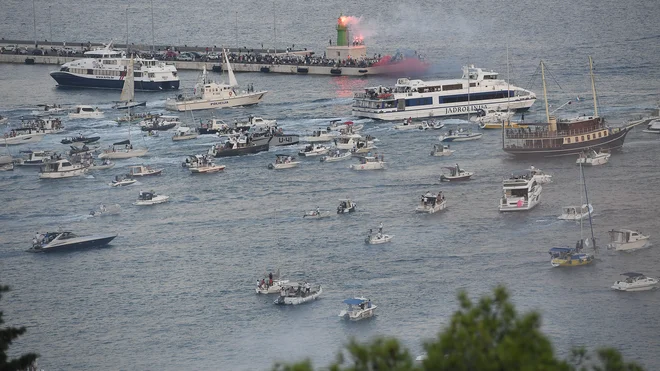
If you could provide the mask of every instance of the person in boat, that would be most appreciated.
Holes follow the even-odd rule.
[[[320,209],[317,205],[317,207],[315,211],[315,215],[320,215]]]
[[[272,286],[273,284],[273,274],[271,271],[269,274],[269,286]]]
[[[379,227],[379,234],[382,233],[383,228],[383,224],[384,223],[380,222]]]

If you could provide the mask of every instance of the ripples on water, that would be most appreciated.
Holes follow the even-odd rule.
[[[173,144],[168,133],[154,139],[132,130],[133,140],[150,148],[149,157],[118,161],[117,167],[81,178],[53,181],[38,180],[36,169],[17,168],[14,172],[0,173],[0,280],[14,289],[1,303],[9,323],[29,326],[12,350],[37,351],[45,369],[186,369],[195,368],[266,369],[275,361],[311,357],[317,365],[326,365],[349,337],[397,336],[416,353],[422,350],[420,340],[433,337],[457,307],[455,293],[462,288],[475,298],[500,283],[507,285],[520,311],[535,309],[543,313],[544,327],[562,356],[574,345],[612,345],[651,369],[660,367],[653,344],[660,342],[656,308],[660,302],[659,292],[615,293],[608,288],[622,271],[636,271],[659,276],[657,247],[625,255],[601,249],[595,265],[577,269],[550,269],[547,248],[574,244],[580,233],[579,224],[555,220],[562,206],[580,203],[574,159],[515,161],[503,155],[499,132],[487,132],[480,141],[453,144],[456,153],[447,159],[427,156],[439,132],[394,132],[392,124],[363,120],[365,133],[374,135],[391,168],[383,172],[355,173],[346,168],[350,162],[325,164],[305,158],[300,168],[279,172],[265,169],[276,153],[293,153],[303,146],[218,161],[228,166],[224,173],[193,177],[179,165],[186,155],[206,151],[213,137]],[[524,3],[525,15],[511,31],[512,77],[525,86],[543,57],[564,90],[552,87],[555,108],[576,95],[590,97],[585,56],[593,54],[597,67],[601,109],[614,125],[655,106],[657,97],[657,37],[642,25],[659,12],[653,1],[629,9],[608,1],[594,15],[581,6],[557,4],[540,13]],[[614,154],[607,165],[585,169],[590,201],[595,206],[594,229],[600,245],[606,245],[608,228],[635,227],[656,239],[658,139],[637,129],[628,135],[623,152]],[[350,119],[350,93],[367,85],[392,84],[392,79],[238,74],[239,82],[272,91],[258,107],[219,111],[215,114],[227,121],[253,114],[276,119],[287,132],[313,131],[335,118]],[[384,31],[374,36],[375,44],[385,49],[408,44],[424,51],[442,67],[434,77],[455,77],[465,61],[506,73],[504,18],[475,24],[465,19],[461,7],[444,7],[447,29],[413,33]],[[65,150],[59,139],[78,133],[101,135],[103,146],[126,137],[129,129],[113,125],[111,103],[119,92],[55,89],[46,66],[0,65],[0,85],[5,97],[0,113],[15,118],[28,113],[36,103],[93,104],[107,110],[107,121],[66,121],[67,133],[48,137],[35,148]],[[526,214],[501,214],[496,210],[503,175],[533,165],[552,174],[554,182],[544,187],[541,205]],[[274,297],[255,296],[251,290],[261,273],[279,268],[290,279],[305,279],[325,285],[322,300],[295,308],[273,306]],[[60,226],[84,233],[119,231],[120,236],[107,248],[46,255],[24,253],[34,233]],[[348,325],[337,319],[344,298],[356,295],[370,296],[379,307],[376,319]],[[106,183],[137,162],[165,168],[163,176],[143,179],[133,186],[113,190]],[[301,219],[304,211],[318,207],[333,210],[344,196],[358,201],[358,213],[315,221]],[[437,190],[445,191],[450,207],[438,215],[417,215],[413,212],[420,194]],[[472,181],[455,184],[439,184],[440,167],[456,163],[476,173]],[[170,203],[142,209],[131,205],[140,190],[152,189],[172,197]],[[364,233],[381,222],[394,237],[393,243],[372,247],[363,243]],[[121,215],[87,219],[87,212],[101,203],[122,205]],[[328,22],[321,32],[331,33],[335,15],[332,10],[303,20],[311,29]],[[424,12],[425,3],[384,8],[392,18]],[[167,94],[138,92],[138,99],[148,99],[148,111],[162,111]],[[0,33],[25,38],[32,33],[12,23],[0,25]],[[282,14],[281,32],[303,46],[303,40]],[[100,40],[113,32],[89,26],[69,31],[90,33]],[[566,117],[591,111],[590,101],[566,108]],[[469,10],[488,19],[507,8],[485,9],[475,5]],[[351,8],[349,12],[384,23],[388,16],[374,16],[364,8]],[[197,76],[195,72],[181,71],[183,86],[190,86]],[[541,100],[526,117],[543,117]],[[9,2],[9,14],[18,14],[24,3]],[[210,117],[210,112],[194,113],[195,121]],[[207,17],[193,0],[196,17]],[[263,9],[250,9],[255,14],[269,13]],[[544,19],[564,20],[552,25]],[[538,78],[533,89],[540,93]]]

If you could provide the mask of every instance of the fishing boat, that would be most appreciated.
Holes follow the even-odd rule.
[[[327,154],[329,150],[329,148],[323,145],[317,144],[310,144],[306,146],[305,147],[305,148],[298,152],[299,156],[307,157],[316,156],[321,156]]]
[[[43,234],[37,234],[33,240],[32,247],[27,251],[34,252],[47,252],[64,250],[91,247],[97,247],[106,245],[116,238],[118,234],[111,234],[84,236],[79,236],[69,231],[59,231],[57,232],[47,232]]]
[[[138,123],[145,120],[150,120],[150,119],[162,116],[162,114],[154,114],[149,112],[147,113],[133,113],[127,112],[124,116],[118,117],[115,121],[120,125],[126,123],[131,124]]]
[[[440,142],[459,142],[475,140],[480,139],[483,135],[483,133],[474,133],[469,130],[466,130],[462,128],[457,129],[459,130],[450,130],[446,133],[442,135],[438,138]]]
[[[91,211],[89,215],[92,217],[96,217],[119,214],[121,210],[121,208],[119,204],[117,204],[106,206],[102,203],[98,208]]]
[[[138,206],[147,206],[164,203],[169,201],[170,196],[160,195],[157,194],[153,191],[147,192],[142,190],[139,194],[138,199],[132,204]]]
[[[115,165],[115,163],[107,159],[105,159],[99,164],[93,162],[89,165],[88,169],[91,170],[103,170],[113,168]]]
[[[149,167],[151,166],[139,165],[129,166],[129,172],[128,174],[130,177],[145,176],[160,175],[164,169],[160,168],[161,169],[156,169]]]
[[[439,157],[448,156],[452,155],[455,151],[450,149],[450,145],[434,144],[433,149],[431,152],[431,156]]]
[[[113,187],[120,187],[130,185],[136,183],[136,180],[131,177],[127,175],[117,175],[113,181],[109,184]]]
[[[337,214],[341,214],[355,212],[356,210],[357,204],[349,199],[340,199],[340,203],[337,208]]]
[[[369,156],[360,157],[360,164],[354,164],[350,165],[350,169],[358,171],[375,170],[382,170],[386,169],[386,162],[384,162],[382,155],[380,158],[376,157]]]
[[[67,114],[70,119],[95,119],[104,117],[104,112],[98,109],[88,105],[78,105],[73,108],[74,109]]]
[[[503,180],[502,184],[503,190],[503,195],[499,203],[499,212],[524,211],[530,210],[540,203],[540,197],[542,190],[542,186],[537,182],[535,177],[527,170],[513,172],[508,178]]]
[[[87,166],[83,164],[73,164],[68,160],[56,160],[58,161],[49,162],[42,165],[39,175],[39,179],[59,179],[79,176],[85,174],[88,170]]]
[[[609,248],[613,248],[617,251],[633,251],[644,248],[650,247],[649,236],[645,235],[638,231],[627,229],[613,229],[608,232],[610,237],[610,242],[608,245]]]
[[[298,161],[296,161],[295,157],[285,154],[277,154],[276,157],[275,162],[268,164],[268,168],[277,170],[286,169],[296,167],[301,163]]]
[[[352,153],[348,151],[342,152],[338,149],[334,149],[329,152],[329,154],[320,158],[320,162],[336,162],[346,160],[351,158],[352,157]]]
[[[181,141],[195,139],[198,137],[198,133],[196,131],[189,127],[179,127],[175,132],[172,138],[173,141]]]
[[[530,127],[526,129],[509,129],[503,130],[503,150],[507,153],[519,157],[532,157],[536,156],[549,157],[577,155],[590,149],[597,151],[604,149],[614,150],[622,147],[626,136],[634,127],[644,121],[621,127],[613,128],[606,124],[604,119],[598,115],[598,108],[596,90],[591,57],[589,57],[589,63],[594,106],[594,114],[590,116],[581,116],[569,119],[559,119],[549,113],[549,105],[546,92],[545,73],[545,64],[540,62],[545,102],[546,123],[525,123]],[[560,107],[560,108],[572,102],[570,101]]]
[[[463,181],[468,180],[475,174],[460,168],[458,164],[455,164],[455,166],[449,167],[444,167],[444,169],[448,170],[448,173],[441,174],[440,181]]]
[[[303,216],[303,218],[308,219],[320,219],[329,217],[331,214],[331,212],[326,210],[322,210],[318,207],[314,210],[306,211]]]
[[[281,278],[279,268],[276,273],[270,273],[259,281],[257,279],[257,285],[255,290],[257,294],[279,294],[285,285],[289,283],[289,280],[285,280]]]
[[[260,103],[267,91],[261,91],[255,92],[250,84],[247,89],[242,91],[238,89],[238,84],[233,72],[231,65],[228,60],[227,53],[223,49],[223,54],[229,79],[228,83],[218,83],[209,79],[205,64],[199,81],[195,86],[192,96],[185,96],[181,93],[175,98],[168,98],[166,102],[166,109],[175,111],[196,110],[254,105]]]
[[[436,193],[427,192],[421,196],[420,203],[416,208],[416,212],[432,214],[439,211],[444,210],[447,206],[446,200],[444,195],[440,192]]]
[[[297,305],[302,304],[316,300],[322,294],[322,288],[320,285],[316,286],[306,283],[286,282],[288,283],[283,284],[281,288],[279,297],[274,302],[274,304],[283,305]]]
[[[620,280],[616,281],[612,287],[611,286],[612,290],[633,292],[640,291],[645,291],[657,289],[658,279],[646,276],[640,273],[632,272],[622,273],[621,275],[627,278],[624,280]]]
[[[585,152],[581,152],[576,160],[576,164],[582,164],[594,166],[600,165],[604,164],[608,162],[611,155],[610,153],[604,152],[601,149],[598,153],[592,149]]]
[[[348,309],[343,310],[339,313],[339,317],[348,320],[353,321],[357,321],[375,316],[375,310],[377,306],[372,304],[371,300],[363,297],[357,297],[344,300],[343,303],[348,305]]]
[[[411,118],[443,117],[448,116],[472,114],[476,113],[478,109],[487,110],[501,110],[507,103],[507,98],[510,97],[510,109],[513,111],[530,109],[536,99],[535,94],[528,90],[510,85],[505,81],[498,78],[498,73],[471,66],[463,66],[463,76],[459,79],[427,81],[399,78],[393,88],[380,86],[364,88],[364,92],[355,93],[352,108],[352,116],[371,118],[378,120],[400,120]]]
[[[590,265],[594,260],[594,255],[581,252],[585,247],[589,247],[596,251],[596,242],[593,230],[591,214],[588,214],[589,225],[591,233],[591,237],[587,239],[584,238],[583,223],[582,219],[579,220],[580,226],[580,238],[576,243],[576,247],[557,247],[549,249],[549,253],[551,256],[551,266],[556,267],[568,267]],[[584,188],[584,192],[586,203],[589,204],[586,183],[582,165],[580,165],[580,169],[581,183]]]
[[[126,71],[129,64],[133,62],[133,58],[127,58],[125,53],[113,49],[112,42],[102,48],[91,50],[84,53],[84,58],[64,63],[59,70],[49,73],[61,87],[97,88],[110,89],[122,89],[125,79],[129,75]],[[159,91],[179,88],[179,79],[176,67],[161,60],[137,58],[137,67],[134,72],[135,81],[134,86],[137,90]]]

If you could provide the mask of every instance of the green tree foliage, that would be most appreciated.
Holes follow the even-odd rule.
[[[38,356],[37,354],[31,353],[25,354],[16,359],[9,360],[6,353],[13,340],[26,332],[25,327],[16,328],[12,327],[1,327],[4,323],[2,310],[0,312],[0,371],[17,371],[26,370],[35,361]],[[2,292],[9,292],[9,287],[0,285],[0,300],[2,297]]]
[[[540,315],[535,312],[519,315],[510,301],[507,291],[502,287],[496,287],[492,296],[485,296],[475,303],[470,300],[465,292],[458,293],[460,309],[455,312],[448,327],[438,334],[437,338],[424,344],[427,354],[426,359],[421,362],[414,362],[412,355],[394,338],[378,338],[366,344],[361,344],[353,339],[346,346],[344,351],[339,353],[335,362],[326,368],[331,371],[442,371],[446,370],[459,371],[506,371],[510,370],[535,371],[643,371],[642,367],[634,363],[626,363],[620,353],[615,349],[607,348],[597,349],[594,357],[583,348],[574,349],[568,361],[558,359],[548,338],[540,331],[541,321]],[[273,371],[312,371],[313,367],[309,360],[294,364],[276,364]]]

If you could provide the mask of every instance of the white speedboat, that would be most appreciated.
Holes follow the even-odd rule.
[[[27,150],[19,152],[24,154],[23,157],[15,160],[15,165],[26,166],[40,166],[55,159],[56,159],[55,153],[51,151]]]
[[[335,149],[336,150],[332,151],[327,155],[320,158],[320,162],[336,162],[346,160],[351,158],[352,157],[352,153],[348,151],[344,152],[339,151],[341,150]]]
[[[88,168],[90,169],[88,170],[103,170],[113,168],[115,165],[115,163],[107,159],[105,159],[99,164],[92,162]]]
[[[594,166],[600,165],[604,164],[608,162],[611,155],[610,153],[604,152],[601,151],[597,152],[591,149],[586,152],[581,152],[575,164],[582,164]]]
[[[296,283],[288,282],[282,286],[279,297],[274,302],[274,304],[283,305],[298,305],[316,300],[322,293],[322,286],[314,286],[308,283]]]
[[[351,150],[358,147],[357,145],[359,140],[362,139],[362,136],[358,134],[352,134],[350,135],[343,135],[335,139],[335,145],[337,149],[344,150]]]
[[[339,204],[337,208],[337,214],[341,214],[355,212],[356,210],[357,204],[349,199],[341,199]]]
[[[483,133],[474,133],[469,130],[465,130],[461,128],[457,130],[450,130],[446,133],[442,135],[438,138],[440,142],[458,142],[475,140],[480,139],[483,135]]]
[[[381,170],[386,169],[386,163],[381,158],[376,157],[366,156],[364,157],[360,157],[360,164],[353,164],[349,166],[353,170],[361,171],[372,170]]]
[[[119,175],[115,177],[115,179],[109,184],[113,187],[120,187],[130,185],[136,183],[136,180],[132,178],[125,175],[123,176],[119,176]]]
[[[355,125],[353,121],[340,122],[342,120],[332,120],[330,124],[327,128],[328,131],[333,131],[337,132],[341,135],[346,135],[357,134],[362,128],[363,130],[364,125],[360,124]]]
[[[500,200],[499,205],[499,211],[503,212],[516,211],[523,211],[530,210],[536,206],[540,201],[540,195],[542,191],[542,186],[537,182],[535,177],[528,171],[515,172],[508,178],[503,180],[503,196]]]
[[[129,166],[129,174],[128,172],[129,177],[145,176],[160,175],[164,169],[160,168],[161,169],[156,169],[149,167],[151,166],[139,165]]]
[[[544,184],[551,183],[552,181],[552,175],[550,175],[545,173],[541,170],[532,166],[527,170],[535,177],[538,184]]]
[[[323,129],[318,130],[313,132],[311,136],[307,136],[302,138],[302,140],[311,143],[325,142],[329,142],[336,138],[337,134],[331,131]]]
[[[608,232],[610,236],[610,242],[608,246],[618,251],[632,251],[648,247],[650,247],[648,235],[643,235],[641,232],[627,229],[613,229]]]
[[[175,132],[172,138],[173,141],[181,141],[186,140],[195,139],[198,137],[198,133],[194,130],[189,127],[179,127]]]
[[[648,123],[647,129],[643,130],[643,132],[648,133],[656,134],[660,134],[660,119],[656,119],[651,121]]]
[[[567,206],[562,208],[563,213],[557,218],[561,220],[578,221],[583,219],[589,217],[590,214],[593,214],[593,206],[590,204],[584,204],[581,206]]]
[[[41,141],[46,134],[44,133],[28,130],[13,129],[8,132],[4,134],[3,140],[1,144],[10,145],[18,145],[38,142]]]
[[[111,206],[106,206],[102,204],[96,209],[91,211],[89,215],[93,217],[97,217],[102,216],[119,214],[121,210],[121,208],[119,204],[109,205]]]
[[[408,130],[426,130],[431,129],[431,127],[428,123],[427,121],[417,122],[413,122],[411,117],[407,119],[402,123],[394,126],[393,129],[403,131]]]
[[[282,280],[279,270],[274,274],[271,272],[268,276],[264,277],[261,281],[257,280],[257,284],[255,290],[257,294],[275,294],[280,293],[284,286],[289,283],[289,280]]]
[[[447,206],[446,200],[444,195],[440,191],[436,194],[429,192],[427,192],[421,196],[420,204],[416,208],[416,212],[433,214],[438,211],[444,210]]]
[[[62,108],[61,105],[57,105],[55,104],[51,105],[47,104],[38,104],[37,107],[43,107],[36,110],[31,111],[31,114],[35,116],[41,117],[54,116],[63,115],[67,113],[66,109]]]
[[[85,174],[88,170],[87,166],[82,164],[73,164],[68,160],[58,160],[51,162],[47,163],[41,166],[41,169],[39,175],[39,179],[57,179],[73,177],[78,176]]]
[[[142,191],[139,194],[138,199],[132,204],[138,206],[145,206],[158,204],[166,202],[169,200],[169,196],[159,195],[152,191],[148,192]]]
[[[612,287],[612,289],[619,291],[646,291],[656,289],[658,283],[658,279],[646,276],[640,273],[629,272],[621,274],[627,278],[622,281],[616,281]]]
[[[107,244],[117,237],[117,234],[112,234],[85,236],[80,236],[68,231],[60,231],[56,232],[48,232],[44,234],[37,234],[33,239],[32,247],[27,251],[34,252],[45,252],[87,247],[102,246]]]
[[[450,167],[446,167],[444,168],[450,172],[440,175],[440,181],[463,181],[468,180],[475,174],[460,168],[458,164],[454,166]]]
[[[365,243],[370,244],[381,244],[386,243],[391,241],[394,236],[392,235],[384,234],[380,232],[376,233],[371,233],[371,229],[365,239]]]
[[[302,150],[298,152],[299,156],[307,157],[316,156],[321,156],[326,154],[329,152],[329,148],[323,145],[317,144],[309,144]]]
[[[194,93],[191,97],[180,94],[175,98],[167,99],[165,107],[169,110],[180,111],[224,108],[253,105],[258,104],[263,98],[267,91],[254,91],[251,85],[245,90],[239,90],[237,81],[227,58],[226,52],[223,51],[224,58],[229,80],[228,83],[219,83],[209,80],[205,63],[204,65],[202,75],[199,82],[195,86]]]
[[[371,300],[366,298],[360,297],[355,298],[347,299],[342,302],[348,305],[348,309],[343,310],[339,313],[339,317],[348,320],[353,321],[357,321],[368,318],[374,316],[374,313],[377,306],[372,304]]]
[[[295,159],[293,156],[282,154],[277,154],[275,162],[268,165],[268,169],[277,169],[275,170],[294,168],[292,167],[297,167],[300,163],[299,161],[295,161]]]
[[[303,218],[308,219],[320,219],[329,217],[331,214],[331,212],[326,210],[321,210],[318,208],[314,210],[306,211],[304,215],[303,214]]]
[[[117,142],[104,151],[100,154],[98,156],[99,159],[122,159],[145,156],[148,151],[148,149],[133,148],[133,146],[129,140],[125,140],[123,141]]]
[[[442,156],[448,156],[452,155],[455,151],[450,149],[450,145],[434,144],[433,149],[431,152],[431,156],[441,157]]]
[[[83,119],[104,118],[104,113],[97,108],[87,105],[79,105],[75,106],[71,112],[69,112],[68,117],[71,119]]]

